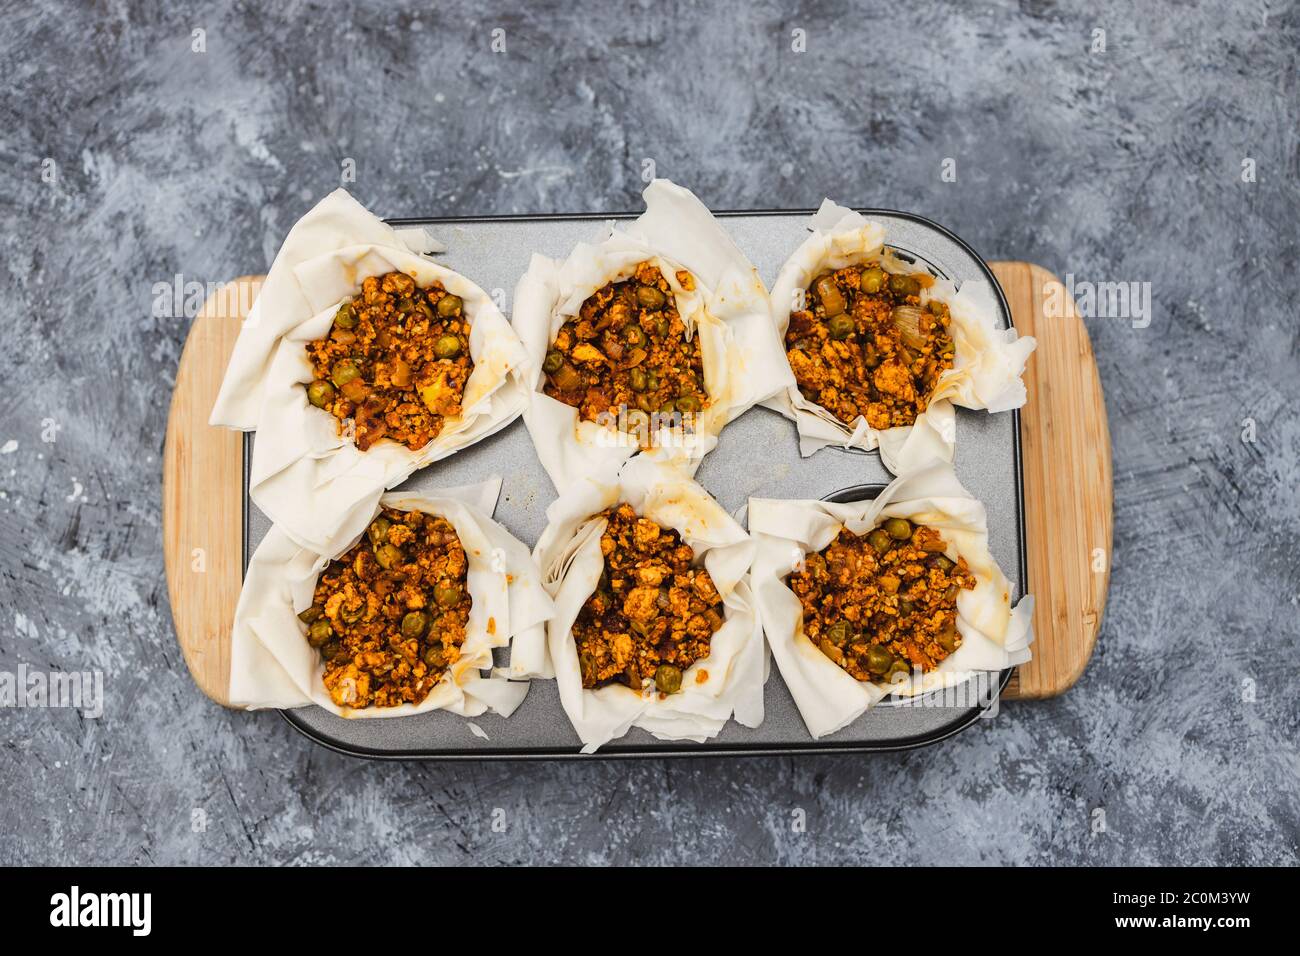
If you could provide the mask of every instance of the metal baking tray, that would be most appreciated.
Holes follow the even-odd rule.
[[[393,719],[345,719],[313,706],[282,712],[288,723],[319,744],[350,755],[392,759],[511,759],[579,757],[580,742],[561,706],[554,681],[538,680],[509,720],[489,713],[471,720],[442,711]],[[957,733],[978,720],[1012,672],[979,677],[985,689],[976,702],[941,707],[933,694],[920,707],[883,702],[840,731],[816,741],[810,736],[774,663],[765,688],[765,720],[754,730],[730,721],[719,735],[704,743],[660,741],[639,728],[599,749],[599,757],[770,754],[892,751],[928,745]],[[872,494],[892,478],[875,452],[828,448],[805,460],[799,456],[795,424],[766,408],[754,408],[725,428],[716,449],[705,458],[696,477],[742,524],[748,497],[848,499]],[[502,290],[509,315],[509,299],[533,252],[563,259],[577,241],[597,241],[605,223],[632,220],[637,214],[567,215],[388,220],[395,226],[424,226],[447,247],[436,259],[492,292]],[[956,470],[961,481],[987,507],[991,552],[1012,583],[1014,600],[1027,591],[1019,414],[958,410]],[[413,475],[400,489],[418,491],[465,484],[496,473],[505,479],[495,518],[531,548],[546,524],[545,509],[556,496],[521,419],[502,431]],[[1001,328],[1011,327],[1011,314],[995,277],[971,247],[943,227],[921,217],[896,211],[864,209],[865,214],[885,225],[887,245],[935,274],[958,282],[981,276],[993,286],[999,304]],[[727,229],[770,287],[781,265],[804,239],[810,211],[719,212]],[[254,435],[245,437],[244,566],[271,525],[246,495]]]

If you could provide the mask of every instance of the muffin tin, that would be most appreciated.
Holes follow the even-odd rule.
[[[578,757],[579,741],[564,713],[553,681],[537,680],[520,708],[508,719],[489,714],[470,720],[442,711],[389,720],[348,720],[311,706],[282,713],[294,727],[323,746],[353,755],[398,759]],[[709,755],[899,750],[931,743],[956,733],[978,720],[1010,678],[1011,670],[975,678],[975,702],[944,706],[934,694],[905,706],[885,701],[840,731],[813,741],[774,666],[765,687],[765,722],[753,730],[730,721],[719,735],[704,743],[661,741],[638,729],[598,750],[597,756]],[[801,459],[794,424],[773,411],[758,406],[727,426],[695,477],[742,523],[748,497],[857,499],[872,496],[892,478],[875,452],[829,448]],[[576,242],[598,239],[604,223],[629,220],[635,216],[576,215],[390,220],[397,227],[426,226],[447,248],[436,258],[491,292],[501,289],[506,301],[533,251],[562,258]],[[1028,590],[1019,411],[995,414],[958,409],[956,471],[963,484],[987,508],[991,552],[1012,583],[1013,602]],[[490,474],[502,475],[505,483],[494,518],[531,547],[546,524],[545,510],[556,494],[538,459],[522,419],[502,431],[414,474],[399,490],[423,491],[475,482]],[[956,283],[984,277],[997,293],[999,329],[1011,327],[1011,314],[995,276],[973,250],[953,234],[922,217],[886,210],[861,210],[885,226],[888,245],[917,266]],[[805,236],[809,211],[719,213],[725,226],[769,286],[784,261]],[[255,434],[244,435],[243,565],[269,529],[269,522],[247,498],[248,466]]]

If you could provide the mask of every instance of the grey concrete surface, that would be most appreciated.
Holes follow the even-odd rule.
[[[0,392],[0,670],[102,671],[106,706],[99,720],[66,709],[0,710],[0,863],[627,863],[1296,863],[1300,822],[1300,626],[1297,220],[1300,12],[1292,2],[877,4],[612,5],[441,3],[403,14],[389,5],[38,2],[8,10],[0,42],[8,75],[2,99],[4,387]],[[206,283],[264,269],[290,224],[338,180],[345,157],[356,161],[355,194],[384,216],[633,209],[646,159],[717,208],[808,207],[823,198],[918,211],[950,226],[989,258],[1027,258],[1080,280],[1150,283],[1151,324],[1099,317],[1089,322],[1107,395],[1115,463],[1116,544],[1109,607],[1092,667],[1063,699],[1014,705],[950,742],[898,756],[539,764],[384,765],[338,757],[297,736],[275,713],[226,713],[193,686],[174,640],[160,554],[160,455],[171,382],[190,320],[152,314],[153,285],[178,275]],[[945,158],[956,160],[957,182],[942,179]]]

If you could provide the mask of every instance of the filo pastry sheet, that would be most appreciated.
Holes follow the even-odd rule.
[[[702,742],[716,735],[733,715],[743,726],[757,727],[763,719],[763,686],[768,672],[759,619],[746,577],[755,547],[749,535],[703,488],[673,466],[641,456],[616,469],[574,486],[548,508],[548,525],[533,552],[545,586],[555,601],[555,616],[548,622],[546,646],[523,652],[540,674],[554,674],[564,708],[588,753],[638,727],[660,739]],[[640,516],[677,531],[710,575],[724,602],[724,624],[712,636],[709,654],[684,672],[679,693],[661,696],[650,680],[640,692],[620,684],[584,690],[572,628],[581,608],[595,590],[604,566],[600,540],[607,524],[599,513],[621,502],[629,503]]]
[[[699,338],[709,404],[695,419],[695,432],[685,435],[661,428],[647,454],[693,472],[702,457],[715,446],[721,428],[756,403],[790,387],[794,380],[771,322],[767,291],[757,272],[717,220],[689,190],[658,178],[644,190],[645,212],[626,227],[609,229],[602,242],[578,244],[563,261],[535,253],[514,294],[513,323],[525,347],[530,403],[525,418],[539,457],[556,487],[563,492],[574,480],[615,467],[638,452],[637,438],[595,422],[580,420],[576,409],[544,394],[543,360],[561,325],[578,313],[584,301],[608,283],[629,278],[638,264],[647,260],[658,267],[669,284],[688,334]],[[694,290],[685,289],[675,273],[687,270],[694,278]]]
[[[249,477],[249,497],[290,539],[319,553],[336,550],[339,541],[356,538],[384,490],[397,485],[417,469],[448,456],[501,429],[524,411],[529,392],[522,374],[523,349],[515,333],[491,297],[471,280],[410,250],[411,232],[393,230],[340,188],[326,197],[292,227],[241,330],[209,423],[257,433]],[[461,415],[447,420],[438,436],[415,452],[397,442],[383,439],[363,452],[344,434],[336,417],[308,402],[304,386],[314,379],[305,345],[328,334],[339,305],[358,294],[364,279],[394,271],[409,274],[423,288],[436,280],[463,300],[473,367],[464,390]]]
[[[953,461],[956,433],[953,405],[999,413],[1022,406],[1027,398],[1022,373],[1037,340],[997,326],[999,311],[994,289],[986,279],[967,278],[958,289],[951,281],[939,279],[921,293],[921,306],[935,299],[948,305],[955,348],[953,367],[940,377],[925,409],[913,425],[876,430],[861,416],[847,425],[827,410],[803,397],[796,384],[764,403],[796,421],[801,454],[808,457],[827,445],[880,450],[882,461],[893,474],[905,474],[934,459]],[[792,308],[818,275],[879,258],[883,269],[890,273],[915,272],[917,268],[887,254],[885,227],[827,199],[809,222],[811,233],[782,267],[771,292],[772,316],[779,338],[784,341]]]
[[[296,616],[311,605],[317,580],[330,561],[349,550],[360,538],[362,531],[327,555],[299,546],[278,527],[273,527],[257,548],[249,564],[235,618],[231,644],[230,705],[249,709],[298,707],[314,704],[340,716],[366,718],[400,717],[440,709],[470,717],[489,711],[508,717],[526,697],[528,682],[510,679],[506,667],[494,668],[493,649],[507,647],[515,636],[540,631],[553,612],[553,604],[542,584],[528,549],[491,518],[501,487],[501,478],[494,477],[476,485],[418,494],[390,493],[379,498],[365,517],[365,525],[384,507],[443,516],[455,529],[467,558],[467,588],[472,604],[460,656],[422,702],[391,707],[348,708],[336,706],[322,682],[324,666],[319,653],[307,644],[306,626]]]
[[[908,476],[897,478],[873,500],[850,503],[750,498],[747,524],[757,543],[751,582],[772,654],[813,738],[822,737],[846,726],[890,693],[907,697],[963,683],[977,672],[999,670],[1031,660],[1033,598],[1026,595],[1015,602],[1011,586],[989,551],[985,507],[962,487],[949,463],[936,461]],[[842,530],[862,536],[891,516],[939,529],[948,547],[945,554],[954,561],[964,557],[977,583],[973,590],[962,590],[957,597],[957,628],[963,643],[933,670],[919,677],[912,673],[890,686],[856,680],[832,661],[804,635],[801,604],[785,579],[810,554],[826,548]]]

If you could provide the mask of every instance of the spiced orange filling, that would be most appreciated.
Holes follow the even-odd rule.
[[[925,409],[941,375],[952,367],[955,348],[951,335],[949,308],[937,300],[920,307],[920,291],[934,281],[928,274],[889,274],[875,261],[820,274],[809,288],[804,309],[792,312],[785,338],[788,359],[802,395],[849,425],[862,415],[875,430],[912,424]]]
[[[605,565],[596,589],[581,609],[573,627],[584,688],[595,688],[618,682],[640,691],[644,679],[653,678],[659,693],[670,694],[680,691],[684,670],[709,655],[712,635],[724,624],[723,601],[706,569],[693,566],[694,550],[673,530],[663,528],[651,519],[639,517],[630,505],[622,504],[603,513],[608,524],[600,542]]]
[[[698,336],[688,337],[667,279],[651,262],[640,263],[630,278],[603,286],[585,301],[576,316],[563,323],[544,359],[545,394],[578,409],[581,421],[619,420],[628,432],[649,430],[653,415],[664,417],[698,413],[710,401],[705,387],[702,354]],[[682,288],[694,289],[694,279],[689,272],[680,271],[675,275]]]
[[[887,683],[897,674],[933,670],[963,643],[957,628],[956,599],[961,590],[974,588],[975,580],[962,557],[954,562],[943,553],[947,546],[938,530],[916,525],[902,518],[891,518],[862,537],[843,529],[825,550],[806,556],[804,568],[789,575],[789,585],[802,604],[804,633],[823,653],[857,680]]]
[[[384,437],[417,451],[439,435],[448,419],[461,414],[461,399],[473,365],[469,352],[469,327],[461,298],[446,291],[438,282],[420,289],[412,277],[397,271],[363,280],[361,294],[338,308],[329,334],[306,345],[315,378],[307,387],[308,401],[343,421],[352,420],[355,445],[363,452]]]
[[[420,704],[460,655],[472,603],[466,585],[467,561],[457,533],[445,518],[384,508],[357,544],[323,571],[315,588],[313,604],[299,616],[308,625],[307,640],[324,659],[324,683],[336,705],[355,708]]]

